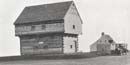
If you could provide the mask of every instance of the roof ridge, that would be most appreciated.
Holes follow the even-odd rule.
[[[59,19],[63,19],[66,14],[67,11],[73,2],[74,1],[67,1],[65,2],[61,2],[49,4],[31,6],[25,7],[24,9],[14,23],[14,25],[17,24],[28,23],[32,23],[38,21],[36,22],[41,21],[52,20]],[[47,5],[49,6],[46,6]]]
[[[35,7],[39,6],[48,5],[58,4],[70,2],[71,3],[74,1],[62,1],[64,2],[59,2],[49,3],[36,5],[26,6],[27,7]]]

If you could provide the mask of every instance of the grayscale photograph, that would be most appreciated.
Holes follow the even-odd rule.
[[[0,0],[0,65],[130,65],[130,11],[130,1],[128,0]]]

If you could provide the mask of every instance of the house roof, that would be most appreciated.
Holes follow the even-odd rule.
[[[31,6],[25,7],[23,11],[17,19],[14,24],[31,23],[34,22],[38,22],[41,21],[39,22],[43,21],[42,22],[50,20],[58,20],[63,19],[67,12],[69,8],[73,1],[68,1],[66,2],[55,3],[49,4],[39,5],[35,6]]]
[[[100,38],[91,45],[92,46],[96,44],[107,43],[111,44],[115,44],[116,43],[110,35],[106,34],[103,33]],[[106,39],[108,42],[105,42]]]
[[[107,34],[105,34],[101,36],[99,40],[98,38],[98,42],[100,40],[109,40],[107,41],[111,40],[113,40],[109,42],[114,43],[115,43],[115,42],[111,36]]]
[[[113,40],[111,36],[106,34],[102,36],[101,36],[100,40],[101,39]]]

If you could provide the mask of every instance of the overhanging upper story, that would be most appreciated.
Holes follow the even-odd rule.
[[[66,2],[57,3],[49,4],[42,5],[32,6],[26,7],[17,19],[14,24],[15,26],[15,35],[18,36],[23,35],[38,34],[55,33],[59,32],[63,33],[74,34],[81,34],[82,32],[82,21],[77,10],[75,5],[73,1],[68,1]]]

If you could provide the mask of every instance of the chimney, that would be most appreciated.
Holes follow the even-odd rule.
[[[101,33],[102,37],[105,33],[103,32]]]

